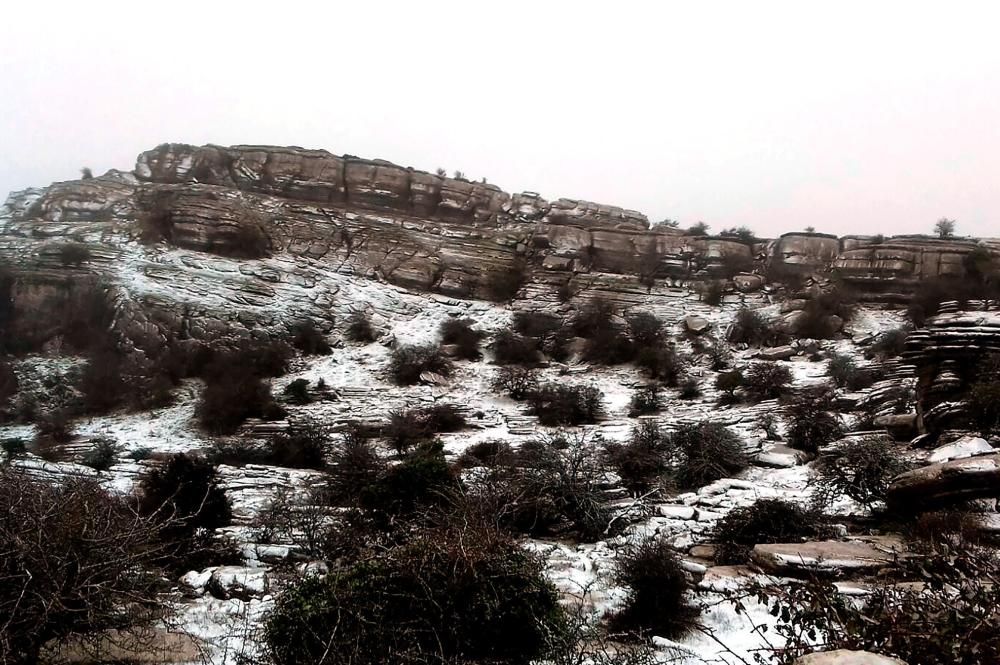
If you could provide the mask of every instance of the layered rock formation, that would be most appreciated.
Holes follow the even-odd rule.
[[[735,239],[687,236],[673,228],[650,228],[646,216],[622,208],[569,199],[548,201],[533,193],[509,194],[493,185],[440,176],[385,162],[297,148],[164,145],[140,155],[133,173],[111,172],[98,178],[60,183],[12,195],[0,213],[0,258],[17,269],[12,294],[15,310],[31,311],[43,320],[42,329],[57,327],[66,309],[77,306],[99,283],[104,291],[114,286],[115,308],[128,311],[127,344],[154,348],[157,337],[175,336],[205,339],[228,333],[253,334],[287,326],[291,317],[310,317],[322,323],[364,304],[339,301],[335,275],[362,275],[414,289],[461,297],[485,297],[496,274],[523,273],[522,306],[547,307],[580,294],[608,296],[624,308],[641,301],[648,307],[690,296],[689,282],[728,276],[751,303],[768,275],[836,272],[874,294],[910,288],[916,280],[962,272],[964,256],[978,247],[996,253],[995,244],[907,237],[887,240],[799,233],[751,245]],[[66,261],[68,242],[86,246],[85,260]]]

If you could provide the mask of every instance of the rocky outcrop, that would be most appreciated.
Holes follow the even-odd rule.
[[[875,571],[893,564],[903,549],[900,540],[887,537],[869,537],[867,542],[861,540],[843,541],[825,541],[778,544],[757,544],[751,552],[752,561],[766,571],[777,574],[808,575],[821,573],[832,575],[844,572],[862,573]]]
[[[690,296],[692,281],[735,276],[741,302],[762,304],[767,296],[765,276],[774,265],[824,273],[850,252],[872,251],[870,241],[813,234],[788,234],[770,244],[748,244],[737,239],[690,236],[666,227],[650,228],[646,217],[627,209],[572,199],[546,200],[532,192],[509,194],[493,185],[432,174],[386,162],[299,148],[166,144],[140,155],[133,173],[113,172],[97,177],[13,194],[0,212],[0,258],[17,267],[11,293],[15,310],[32,314],[22,333],[46,338],[95,288],[113,297],[121,344],[151,353],[168,338],[206,340],[225,335],[253,336],[287,328],[292,318],[312,318],[324,328],[365,303],[339,301],[335,275],[363,276],[448,297],[485,297],[493,275],[520,272],[526,280],[518,306],[557,307],[581,294],[606,296],[624,309],[641,302],[649,309]],[[875,273],[897,283],[933,274],[936,266],[950,274],[956,261],[928,259],[931,250],[955,256],[975,246],[971,241],[928,241],[919,261],[902,266],[879,263],[851,274]],[[85,260],[67,263],[64,248],[71,242],[87,248]]]
[[[887,502],[891,507],[907,511],[923,510],[974,499],[1000,497],[1000,454],[986,454],[932,464],[902,474],[893,480],[887,493]]]
[[[903,360],[915,367],[918,379],[917,388],[918,406],[924,427],[931,432],[939,432],[948,427],[960,423],[964,413],[961,401],[968,386],[976,379],[981,362],[989,354],[1000,353],[1000,303],[984,302],[970,302],[960,311],[957,303],[944,303],[941,307],[942,313],[929,319],[923,327],[908,334]]]

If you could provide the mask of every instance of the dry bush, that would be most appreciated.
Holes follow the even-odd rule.
[[[249,368],[242,366],[233,366],[226,372],[213,372],[207,378],[196,412],[200,424],[209,434],[224,435],[235,433],[247,418],[254,417],[270,420],[275,420],[284,416],[284,412],[275,404],[268,385]]]
[[[634,390],[631,398],[629,416],[631,417],[658,412],[662,407],[662,399],[659,387],[656,383],[639,387]]]
[[[784,665],[790,665],[804,654],[837,649],[862,650],[898,657],[905,662],[926,665],[981,665],[1000,662],[1000,642],[996,638],[1000,624],[1000,567],[994,551],[973,549],[900,559],[895,576],[882,576],[873,581],[870,592],[861,598],[845,595],[832,581],[816,580],[776,585],[762,585],[730,594],[739,611],[748,610],[743,598],[748,595],[765,604],[778,623],[769,625],[769,634],[775,635],[762,656]],[[897,583],[899,578],[920,581],[919,589]]]
[[[557,434],[546,439],[527,442],[517,449],[511,461],[502,457],[485,478],[481,478],[467,489],[470,500],[479,504],[484,513],[495,516],[499,523],[518,532],[538,537],[570,537],[588,542],[593,542],[610,534],[616,525],[605,495],[606,484],[604,464],[599,450],[582,435]]]
[[[422,374],[431,373],[449,376],[452,370],[451,362],[446,358],[437,346],[429,345],[422,346],[399,346],[393,350],[390,362],[389,372],[394,381],[399,385],[412,385],[418,382]]]
[[[438,441],[431,441],[423,444],[410,453],[399,463],[388,468],[371,483],[362,489],[359,499],[360,506],[370,511],[382,526],[400,517],[410,516],[419,511],[448,503],[460,486],[459,481],[445,459],[442,444]]]
[[[0,662],[36,663],[43,645],[53,646],[73,639],[86,643],[95,632],[116,628],[124,639],[139,640],[138,630],[159,618],[165,611],[158,598],[160,579],[154,572],[162,556],[159,524],[137,515],[127,500],[109,493],[96,482],[68,477],[57,484],[39,480],[15,469],[0,467],[0,644]]]
[[[538,372],[530,368],[519,366],[509,366],[500,368],[496,371],[491,382],[491,387],[494,391],[503,393],[515,400],[521,400],[526,399],[538,389],[539,383],[539,377]]]
[[[328,482],[329,500],[336,504],[349,504],[358,500],[364,490],[375,483],[385,472],[386,466],[373,447],[369,433],[360,427],[349,427],[339,444],[335,446],[330,456],[330,470]]]
[[[93,448],[86,453],[82,458],[81,463],[100,472],[108,471],[113,465],[117,463],[119,454],[119,446],[111,439],[100,437],[94,441]]]
[[[870,358],[874,357],[884,359],[896,357],[902,354],[905,349],[905,345],[909,334],[907,330],[897,328],[880,333],[866,352],[866,357]]]
[[[527,263],[522,260],[515,260],[509,267],[491,270],[486,274],[483,284],[488,298],[494,302],[507,302],[514,299],[522,287],[527,283],[529,276]]]
[[[784,394],[792,380],[792,375],[787,366],[774,362],[754,362],[744,371],[744,389],[753,400],[775,399]]]
[[[844,428],[839,417],[834,412],[833,394],[829,390],[821,389],[804,390],[793,398],[785,409],[787,437],[789,446],[815,455],[824,446],[842,437],[844,433]]]
[[[845,387],[851,390],[862,390],[871,386],[874,382],[874,376],[870,370],[859,369],[853,359],[849,356],[841,354],[835,354],[830,361],[827,372],[837,387]]]
[[[679,386],[678,397],[685,400],[695,399],[701,396],[702,392],[699,383],[693,378],[687,378],[680,382]]]
[[[702,301],[711,306],[717,306],[721,304],[725,293],[725,287],[723,282],[715,280],[707,283],[702,292]]]
[[[487,467],[491,468],[499,466],[513,464],[515,453],[507,442],[502,440],[489,440],[475,443],[466,448],[458,460],[459,467],[466,469],[476,467]]]
[[[369,551],[329,576],[304,578],[283,594],[266,621],[262,637],[270,660],[279,665],[312,662],[349,665],[452,663],[527,663],[545,659],[553,652],[554,637],[562,631],[566,620],[555,589],[544,579],[542,562],[509,536],[487,522],[456,519],[416,530],[401,542]]]
[[[818,512],[781,499],[758,499],[754,504],[734,509],[717,522],[712,532],[712,538],[715,543],[714,562],[719,565],[739,565],[748,563],[752,547],[757,544],[797,542],[802,539],[822,537],[827,535],[823,525],[824,519]]]
[[[282,393],[287,401],[293,404],[300,405],[308,404],[312,402],[312,398],[309,391],[309,381],[303,378],[292,380],[283,390]]]
[[[668,437],[656,421],[643,421],[633,427],[628,442],[622,444],[615,442],[605,445],[605,454],[609,463],[614,469],[626,487],[635,494],[645,492],[655,484],[662,482],[668,470],[667,456],[668,452]]]
[[[634,639],[647,639],[654,635],[669,639],[679,638],[694,629],[698,624],[700,609],[689,600],[688,593],[691,586],[678,558],[665,539],[646,539],[619,552],[614,573],[615,583],[627,589],[627,594],[623,607],[608,616],[609,631]]]
[[[329,355],[333,350],[323,334],[312,320],[305,319],[296,323],[292,328],[292,346],[306,355]]]
[[[349,316],[345,333],[347,339],[354,342],[365,343],[371,343],[377,338],[377,334],[371,323],[370,319],[362,312],[354,312]]]
[[[672,345],[663,347],[646,347],[638,350],[636,357],[636,364],[649,378],[661,380],[667,387],[676,387],[682,378],[687,364],[687,358],[678,353]]]
[[[430,407],[405,411],[392,411],[389,415],[389,421],[383,429],[382,434],[391,446],[401,454],[418,444],[432,439],[436,434],[459,431],[466,426],[466,420],[454,405],[446,404],[439,404]]]
[[[520,335],[509,329],[505,329],[498,332],[495,336],[491,348],[494,355],[494,360],[497,364],[504,365],[518,364],[523,365],[535,365],[540,359],[538,343],[534,338]]]
[[[730,343],[737,344],[744,343],[752,346],[773,345],[783,341],[783,335],[775,329],[773,325],[757,312],[743,306],[737,313],[728,331],[728,339]]]
[[[748,467],[749,459],[739,438],[724,426],[704,421],[696,424],[682,426],[670,434],[667,441],[667,456],[668,472],[671,479],[678,487],[686,489],[700,487],[722,478],[731,477]]]
[[[456,357],[467,360],[478,360],[482,355],[479,348],[480,343],[484,336],[483,332],[472,329],[473,322],[468,319],[461,319],[451,318],[442,322],[440,329],[442,343],[456,346]]]
[[[231,552],[221,552],[212,537],[212,530],[229,525],[232,513],[229,501],[219,484],[216,465],[208,459],[184,454],[175,454],[143,475],[139,481],[139,511],[145,518],[155,521],[159,526],[160,545],[170,567],[181,572],[220,563],[219,557],[230,558]]]
[[[542,385],[528,397],[530,413],[538,417],[540,423],[547,426],[562,425],[579,425],[597,422],[603,411],[603,393],[594,386],[575,386],[551,383]]]
[[[884,500],[893,477],[908,470],[910,466],[899,453],[892,443],[876,436],[860,439],[843,441],[835,447],[822,453],[816,463],[815,496],[818,504],[828,504],[838,497],[845,496],[870,509]]]
[[[81,243],[69,242],[59,246],[58,251],[61,264],[67,267],[71,266],[78,267],[85,263],[90,261],[92,257],[91,251],[87,245]]]

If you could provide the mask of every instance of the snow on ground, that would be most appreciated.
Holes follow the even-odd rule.
[[[440,323],[450,317],[469,317],[478,329],[490,334],[509,324],[512,314],[509,308],[436,296],[414,295],[394,286],[337,275],[328,276],[341,311],[369,311],[382,338],[370,344],[338,343],[330,355],[296,359],[289,374],[272,382],[276,396],[293,380],[325,381],[330,397],[305,406],[289,406],[290,419],[310,418],[331,425],[354,419],[384,420],[390,411],[439,402],[456,404],[466,412],[471,428],[442,436],[447,454],[457,456],[472,443],[502,438],[516,446],[543,431],[526,412],[523,404],[495,394],[488,385],[497,368],[488,362],[459,362],[448,386],[395,387],[384,371],[390,358],[389,344],[421,344],[437,342]],[[661,499],[650,506],[650,516],[613,541],[584,544],[530,541],[525,546],[547,558],[547,575],[569,599],[577,599],[598,615],[621,603],[625,592],[608,584],[618,547],[628,540],[662,534],[682,553],[703,541],[714,523],[732,509],[765,497],[783,497],[800,503],[809,497],[809,467],[795,464],[787,468],[751,467],[737,478],[719,481],[699,490]],[[162,454],[210,447],[212,439],[198,430],[194,414],[201,382],[190,379],[177,388],[175,404],[146,413],[119,413],[83,419],[73,425],[80,438],[109,437],[121,447],[123,460],[106,475],[109,484],[125,492],[144,467],[126,459],[140,448]],[[270,594],[250,601],[214,599],[208,594],[181,602],[178,623],[187,632],[206,641],[208,663],[235,663],[248,647],[243,638],[274,602]],[[713,373],[702,360],[690,369],[704,394],[696,400],[679,400],[674,390],[664,389],[667,406],[656,418],[665,428],[706,419],[727,425],[745,441],[750,451],[775,450],[758,424],[759,416],[776,411],[774,401],[718,407]],[[633,366],[599,367],[554,364],[541,370],[543,381],[596,385],[604,394],[606,421],[583,429],[595,440],[625,440],[635,421],[627,416],[633,391],[644,379]],[[317,479],[316,472],[250,465],[220,468],[223,485],[232,500],[238,521],[244,525],[284,488],[302,491]],[[740,615],[716,593],[720,586],[740,584],[739,579],[708,571],[714,582],[693,595],[705,607],[704,622],[711,634],[749,661],[762,639],[749,627],[772,620],[760,607],[750,605],[750,615]],[[901,324],[899,313],[862,308],[846,329],[856,341]],[[720,653],[719,643],[704,633],[696,633],[681,643],[691,653],[684,663],[735,662]],[[677,311],[691,311],[711,318],[714,335],[720,336],[739,302],[729,302],[726,309],[702,307],[691,299],[679,299],[671,324],[678,324]],[[804,355],[780,362],[790,368],[797,386],[825,382],[827,361],[813,362]],[[822,348],[861,357],[854,340],[819,343]],[[0,426],[0,438],[19,437],[29,441],[34,430],[29,426]],[[94,472],[78,465],[46,465],[31,460],[40,472]],[[164,285],[147,277],[135,286],[153,294]],[[739,365],[752,361],[754,350],[733,352]],[[244,540],[251,538],[248,528],[234,527],[231,533]],[[704,565],[688,556],[688,569],[704,573]],[[213,259],[207,270],[226,269],[226,261]],[[677,336],[680,349],[690,352],[690,342]]]

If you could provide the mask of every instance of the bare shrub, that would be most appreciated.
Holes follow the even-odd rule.
[[[605,446],[605,453],[609,462],[628,489],[634,493],[644,492],[657,483],[662,481],[668,470],[667,456],[668,448],[668,437],[655,421],[643,421],[632,428],[630,438],[625,444],[611,443]]]
[[[683,636],[697,626],[700,611],[688,597],[690,583],[678,558],[665,539],[645,539],[619,552],[614,575],[617,584],[627,589],[628,593],[623,607],[608,617],[609,631],[636,639],[643,639],[653,635],[673,639]]]
[[[312,402],[312,397],[310,394],[308,379],[301,378],[294,380],[287,385],[282,392],[289,403],[300,405],[304,405]]]
[[[329,355],[333,350],[323,334],[312,320],[305,319],[295,324],[292,329],[292,346],[307,355]]]
[[[492,302],[507,302],[514,299],[520,290],[528,280],[528,266],[523,260],[517,259],[509,267],[490,270],[486,275],[483,283],[488,297]]]
[[[345,335],[350,341],[362,343],[371,343],[377,338],[377,334],[371,323],[370,319],[362,312],[353,312],[348,319]]]
[[[563,629],[564,617],[555,588],[544,579],[542,562],[522,548],[514,539],[487,522],[462,520],[417,530],[400,543],[370,550],[332,576],[304,578],[283,594],[264,625],[263,637],[270,660],[278,665],[317,662],[345,665],[375,665],[379,663],[484,662],[525,663],[543,660],[552,652],[553,637]]]
[[[846,596],[832,581],[819,580],[755,587],[748,594],[766,605],[770,614],[779,619],[768,628],[775,636],[774,644],[766,649],[766,656],[784,665],[792,663],[804,654],[837,649],[862,650],[893,655],[906,662],[924,665],[977,665],[1000,662],[1000,642],[995,638],[1000,625],[1000,566],[993,551],[970,549],[901,559],[897,575],[875,578],[869,593],[860,598]],[[919,588],[897,583],[900,578],[920,581]],[[734,598],[739,612],[748,609],[743,600]]]
[[[602,412],[603,393],[594,386],[574,386],[558,384],[544,384],[532,393],[528,398],[531,413],[536,416],[543,425],[577,425],[597,422]]]
[[[494,355],[495,363],[502,365],[510,365],[514,364],[529,365],[537,363],[540,358],[537,339],[520,335],[508,329],[497,332],[491,348]]]
[[[196,408],[196,414],[202,427],[211,434],[222,435],[234,433],[247,418],[256,417],[267,419],[278,419],[285,414],[275,405],[268,385],[248,367],[234,366],[227,371],[213,372],[208,376],[199,402]]]
[[[479,345],[485,334],[472,328],[473,322],[468,319],[461,319],[451,318],[442,322],[440,329],[442,343],[456,346],[456,356],[461,359],[472,360],[478,360],[482,355],[479,349]]]
[[[686,400],[695,399],[701,396],[702,392],[699,383],[694,378],[687,378],[679,384],[678,398]]]
[[[509,465],[502,459],[486,478],[467,490],[484,508],[486,514],[495,515],[499,523],[519,532],[534,536],[571,537],[591,542],[614,533],[615,524],[604,493],[606,482],[601,452],[583,435],[557,434],[548,438],[525,443],[518,449]]]
[[[640,415],[654,413],[658,411],[662,408],[662,398],[660,392],[659,386],[655,384],[651,384],[639,387],[634,390],[631,398],[629,416],[634,417]]]
[[[908,337],[908,332],[903,329],[894,329],[881,333],[865,354],[869,357],[888,358],[897,357],[902,354],[905,348],[906,341]]]
[[[695,424],[681,426],[668,437],[667,446],[669,475],[680,488],[696,488],[726,477],[731,477],[746,468],[749,463],[748,457],[738,437],[725,427],[708,421]]]
[[[291,427],[285,432],[277,434],[271,437],[268,443],[268,452],[267,463],[278,466],[289,468],[315,469],[320,470],[326,468],[330,442],[327,432],[321,427],[314,423],[301,423]]]
[[[752,547],[757,544],[796,542],[804,538],[822,537],[826,535],[822,517],[818,512],[781,499],[758,499],[754,504],[733,509],[714,526],[711,537],[715,543],[714,563],[721,565],[738,565],[748,563]]]
[[[4,624],[0,634],[0,661],[14,663],[37,663],[43,645],[58,645],[74,640],[86,649],[96,632],[115,628],[123,639],[141,644],[139,630],[165,614],[157,593],[160,582],[155,570],[160,560],[158,524],[136,515],[126,499],[111,494],[92,481],[68,477],[57,483],[47,483],[10,467],[0,467],[0,592],[0,616]]]
[[[702,301],[711,306],[717,306],[721,304],[725,293],[725,287],[722,281],[714,280],[707,283],[702,292]]]
[[[840,419],[834,412],[833,394],[823,388],[816,390],[806,390],[795,396],[785,410],[786,427],[788,444],[792,447],[813,454],[817,453],[822,447],[842,437],[844,429]]]
[[[748,395],[755,400],[774,399],[780,397],[787,389],[792,380],[792,375],[789,369],[783,364],[770,362],[757,362],[751,364],[744,374],[744,387]]]
[[[446,376],[450,375],[452,368],[450,361],[446,358],[437,346],[429,345],[422,346],[399,346],[393,350],[389,368],[389,372],[394,381],[399,385],[411,385],[418,382],[422,374],[431,373]]]
[[[482,467],[494,467],[511,464],[514,459],[515,453],[507,442],[502,440],[488,440],[475,443],[470,446],[463,452],[458,461],[458,465],[463,468]]]
[[[459,481],[445,459],[441,441],[431,441],[423,444],[410,453],[399,463],[386,469],[374,482],[364,487],[359,498],[361,507],[371,511],[382,524],[386,525],[397,517],[413,515],[417,511],[447,504],[459,488]]]
[[[205,458],[182,454],[176,454],[151,469],[139,479],[139,513],[159,524],[160,547],[170,566],[176,570],[184,571],[201,568],[218,562],[218,545],[212,541],[212,530],[230,524],[232,514],[229,501],[219,484],[216,466]]]
[[[773,345],[782,341],[782,335],[767,321],[757,312],[745,307],[738,311],[729,329],[728,340],[735,344],[743,343],[754,346]]]
[[[341,441],[334,449],[330,457],[330,471],[328,485],[331,500],[336,503],[350,503],[358,501],[365,489],[374,484],[385,471],[386,465],[374,449],[368,435],[360,428],[350,427]]]
[[[821,454],[816,463],[816,496],[819,503],[828,503],[839,496],[846,496],[869,508],[884,500],[890,483],[894,477],[910,468],[891,443],[877,437],[867,437],[862,439],[843,441],[835,447]]]
[[[419,443],[432,439],[435,434],[453,432],[463,429],[466,425],[465,417],[452,405],[445,403],[422,409],[390,412],[389,421],[381,433],[400,455]]]
[[[108,471],[118,460],[119,448],[112,439],[104,438],[99,438],[94,441],[94,447],[86,453],[81,461],[82,464],[98,471]]]
[[[78,267],[91,260],[92,254],[89,248],[85,244],[72,242],[68,242],[59,246],[58,251],[60,263],[64,266],[69,267]]]
[[[682,378],[687,364],[686,358],[679,354],[673,346],[663,347],[646,347],[639,350],[636,356],[636,364],[650,379],[659,379],[665,385],[669,387],[676,387]]]
[[[539,377],[537,371],[528,367],[514,366],[508,366],[497,369],[491,382],[491,387],[494,391],[503,393],[516,400],[526,399],[537,390],[539,383]]]

